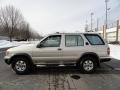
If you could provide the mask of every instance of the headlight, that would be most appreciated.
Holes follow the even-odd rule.
[[[6,54],[7,57],[9,55],[9,51],[7,49]]]

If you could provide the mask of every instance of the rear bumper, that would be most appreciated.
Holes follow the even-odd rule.
[[[110,56],[109,58],[104,58],[100,59],[100,62],[107,62],[111,60]]]

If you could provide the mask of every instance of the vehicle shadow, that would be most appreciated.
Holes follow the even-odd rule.
[[[50,66],[52,67],[38,67],[33,70],[31,74],[32,75],[37,74],[35,75],[44,74],[51,74],[49,73],[53,74],[51,73],[65,74],[69,74],[73,73],[80,74],[80,69],[76,68],[78,67],[72,66],[68,66],[60,67],[56,67],[52,66],[54,67]]]
[[[41,75],[45,74],[43,75],[48,74],[72,74],[70,75],[77,74],[85,74],[81,72],[80,69],[74,66],[65,66],[63,67],[39,67],[33,70],[31,74],[30,72],[30,75],[40,75],[43,74]],[[111,68],[107,69],[106,69],[103,67],[99,67],[97,68],[96,68],[95,72],[91,73],[92,75],[97,74],[120,74],[120,70],[115,70]]]

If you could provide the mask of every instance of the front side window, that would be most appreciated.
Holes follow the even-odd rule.
[[[76,46],[83,46],[84,44],[84,42],[81,36],[79,35],[66,35],[65,38],[65,46],[69,47]]]
[[[61,36],[62,35],[53,35],[55,36],[50,36],[41,42],[42,46],[45,47],[59,47],[60,46]]]
[[[100,36],[95,34],[85,34],[85,36],[92,46],[93,45],[104,45],[104,43]]]

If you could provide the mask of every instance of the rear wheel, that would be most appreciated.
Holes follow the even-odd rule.
[[[15,57],[13,60],[11,65],[13,70],[17,73],[15,74],[21,74],[19,75],[26,74],[30,71],[30,69],[31,65],[29,61],[28,62],[27,58],[23,57]]]
[[[79,63],[80,69],[83,73],[90,73],[94,72],[96,67],[96,63],[94,57],[88,56],[84,57],[83,57]]]

